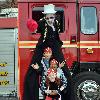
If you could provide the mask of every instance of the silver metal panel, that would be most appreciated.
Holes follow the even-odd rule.
[[[6,85],[6,87],[8,86],[9,87],[9,85],[11,85],[14,86],[14,79],[13,79],[14,77],[13,77],[13,74],[8,74],[8,76],[0,76],[0,83],[2,79],[2,81],[9,81],[9,84]],[[4,86],[4,85],[0,85],[1,90],[2,89],[2,86]],[[4,87],[3,88],[4,88]]]
[[[10,44],[0,43],[0,55],[5,54],[14,54],[14,48],[15,44]]]
[[[12,63],[13,62],[14,64],[14,55],[0,55],[0,63],[3,62]]]
[[[5,71],[9,73],[9,74],[14,73],[14,67],[11,67],[15,65],[14,64],[10,65],[12,66],[8,66],[0,68],[0,71],[6,72]]]
[[[0,37],[3,37],[1,38],[0,39],[0,96],[6,96],[7,93],[8,96],[12,94],[14,96],[16,93],[18,96],[18,58],[17,54],[18,50],[17,51],[18,45],[17,46],[18,42],[17,36],[18,38],[17,34],[18,36],[17,31],[17,29],[0,29]],[[11,92],[14,91],[13,93]]]
[[[3,43],[15,43],[15,38],[14,29],[1,29],[0,32],[0,38],[1,36],[0,40],[0,44]]]

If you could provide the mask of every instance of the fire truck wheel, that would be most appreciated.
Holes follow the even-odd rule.
[[[73,95],[74,99],[72,100],[100,100],[100,75],[94,72],[83,72],[79,74],[73,78],[73,89],[72,87]]]

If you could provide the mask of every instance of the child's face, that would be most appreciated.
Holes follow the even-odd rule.
[[[54,82],[56,77],[57,77],[57,74],[55,73],[50,73],[48,76],[48,77],[51,82]]]
[[[50,68],[53,68],[55,71],[57,68],[57,64],[50,64]]]
[[[44,56],[46,59],[50,59],[52,55],[52,52],[44,52]]]

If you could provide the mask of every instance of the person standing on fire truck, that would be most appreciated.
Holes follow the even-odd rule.
[[[44,16],[43,18],[39,20],[38,25],[37,23],[35,20],[31,19],[30,18],[27,22],[27,25],[29,30],[34,33],[37,32],[37,33],[40,32],[41,34],[41,35],[36,46],[36,48],[34,52],[34,57],[33,55],[32,62],[33,64],[37,63],[39,64],[43,55],[43,51],[45,47],[50,47],[52,49],[54,58],[58,59],[56,60],[60,62],[64,61],[63,52],[62,54],[61,47],[63,43],[60,39],[59,36],[60,29],[59,24],[60,23],[56,20],[55,15],[56,12],[54,8],[55,8],[55,5],[51,4],[47,4],[49,5],[44,5],[44,12],[41,12],[45,15]],[[38,26],[38,29],[37,27]]]
[[[63,54],[61,50],[61,47],[63,43],[62,42],[59,37],[59,33],[60,29],[59,26],[59,22],[56,20],[55,15],[56,11],[55,10],[55,5],[51,4],[47,4],[49,5],[44,5],[44,10],[43,15],[44,13],[44,18],[40,19],[40,22],[39,20],[38,25],[35,20],[30,19],[27,21],[27,25],[28,29],[32,32],[35,32],[37,28],[37,32],[41,32],[41,35],[36,46],[36,48],[34,52],[34,55],[33,55],[30,67],[28,73],[30,73],[31,76],[29,77],[36,78],[34,77],[38,78],[37,77],[35,73],[31,67],[32,64],[36,64],[37,63],[40,67],[41,65],[41,61],[43,54],[44,47],[45,48],[49,46],[52,49],[53,57],[57,59],[57,61],[61,63],[61,62],[65,61]],[[62,69],[65,75],[68,80],[67,90],[64,94],[63,92],[64,96],[63,94],[63,99],[61,100],[66,100],[66,99],[70,100],[70,94],[71,90],[70,92],[71,88],[70,90],[71,84],[71,77],[68,69],[66,65],[66,63]],[[33,95],[37,97],[35,98],[38,98],[38,94],[37,96],[38,91],[37,93],[33,92]],[[31,98],[30,100],[33,100],[31,99],[35,100],[36,99]],[[35,86],[36,85],[36,81],[35,84],[33,83]],[[23,99],[26,100],[27,100],[27,99]],[[31,84],[33,84],[31,83],[29,83]],[[34,80],[35,82],[35,79]],[[33,88],[33,85],[32,86]],[[67,92],[67,95],[66,93]],[[29,100],[29,97],[28,99]]]

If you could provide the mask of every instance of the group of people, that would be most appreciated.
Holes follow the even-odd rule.
[[[59,100],[61,97],[61,100],[72,100],[70,99],[71,95],[71,78],[70,73],[66,64],[61,48],[62,44],[63,44],[59,37],[59,33],[60,29],[59,26],[59,22],[56,20],[55,15],[56,11],[55,10],[55,5],[51,4],[47,4],[49,5],[44,5],[44,12],[41,12],[44,14],[44,18],[40,19],[41,20],[37,23],[36,21],[32,20],[28,20],[27,25],[30,31],[37,32],[41,32],[41,35],[35,49],[33,57],[25,78],[23,100],[39,100],[39,86],[41,90],[45,100],[47,100],[47,98],[51,98],[53,100]]]
[[[58,100],[58,98],[61,96],[59,95],[61,91],[62,91],[66,88],[67,84],[67,80],[61,68],[62,67],[64,66],[64,62],[58,64],[57,60],[53,58],[52,57],[52,52],[51,48],[48,47],[44,49],[44,51],[43,56],[41,61],[42,65],[41,70],[38,64],[34,65],[35,64],[30,65],[35,69],[36,69],[38,73],[42,73],[39,75],[41,75],[41,79],[40,88],[42,90],[42,94],[45,96],[43,97],[47,96],[52,97],[53,99],[57,98],[55,99]]]

